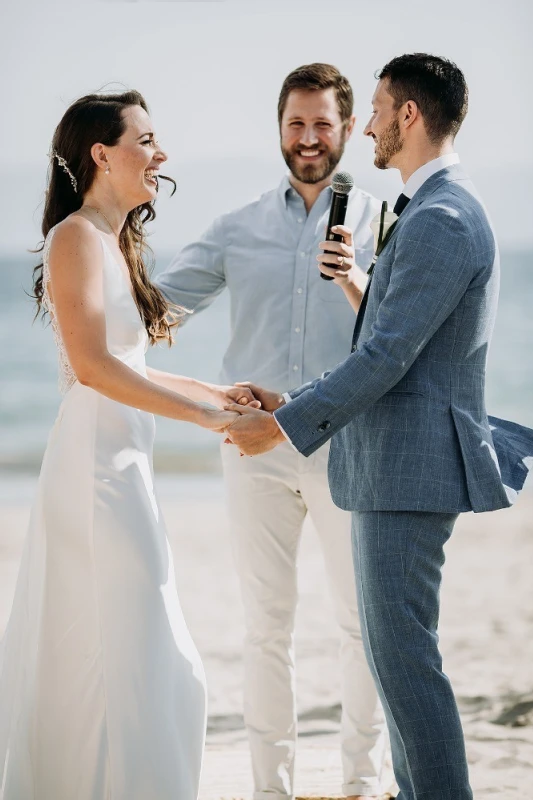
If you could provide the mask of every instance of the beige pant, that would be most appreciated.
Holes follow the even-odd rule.
[[[342,736],[343,790],[346,795],[380,795],[385,789],[382,783],[384,762],[388,744],[383,714],[364,654],[359,623],[351,548],[351,514],[336,507],[331,499],[327,476],[328,445],[305,459],[287,443],[262,456],[241,458],[235,445],[222,445],[222,456],[233,546],[240,582],[247,631],[244,646],[244,715],[250,743],[255,787],[254,800],[284,800],[293,797],[294,760],[297,729],[296,722],[294,662],[294,628],[297,599],[297,555],[303,522],[308,512],[319,535],[341,637]]]

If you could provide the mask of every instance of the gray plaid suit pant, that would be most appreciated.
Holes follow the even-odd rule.
[[[445,544],[452,532],[457,515],[426,512],[355,511],[353,515],[352,539],[363,640],[369,665],[384,707],[390,734],[394,767],[402,800],[472,800],[462,729],[450,681],[442,671],[442,661],[438,646],[439,593]]]

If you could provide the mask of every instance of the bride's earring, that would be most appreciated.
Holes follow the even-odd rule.
[[[105,170],[105,173],[106,175],[110,173],[110,169],[108,165]]]

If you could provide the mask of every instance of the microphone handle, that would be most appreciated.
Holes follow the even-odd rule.
[[[336,234],[331,231],[331,228],[337,225],[343,225],[345,221],[348,204],[348,194],[333,192],[333,196],[327,228],[326,241],[343,241],[343,237],[339,234]],[[327,281],[335,280],[334,278],[326,275],[321,272],[320,274],[321,278]]]

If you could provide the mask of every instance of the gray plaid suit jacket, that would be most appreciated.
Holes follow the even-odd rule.
[[[297,449],[308,456],[332,437],[329,461],[329,480],[333,500],[343,509],[364,511],[381,510],[442,512],[487,511],[511,505],[527,475],[527,457],[533,455],[533,431],[512,423],[487,417],[484,399],[485,370],[488,348],[495,318],[499,283],[499,261],[495,239],[485,211],[471,182],[458,164],[432,175],[421,187],[402,214],[376,264],[356,325],[352,353],[328,374],[290,393],[292,400],[276,412],[276,418]]]

